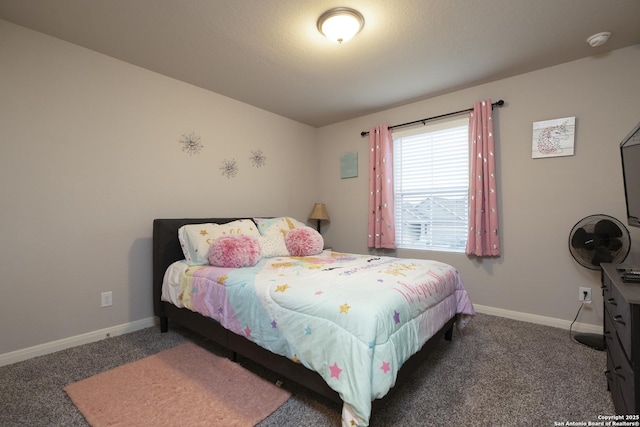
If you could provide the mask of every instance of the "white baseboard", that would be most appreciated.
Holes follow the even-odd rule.
[[[7,365],[69,348],[132,332],[156,325],[156,317],[148,318],[95,331],[11,352],[0,354],[0,366]],[[517,320],[559,328],[568,330],[570,326],[570,321],[486,306],[474,304],[475,310],[480,313]],[[576,332],[602,334],[603,330],[602,326],[578,323],[574,323],[572,330]]]
[[[156,325],[156,317],[147,318],[90,332],[79,335],[58,340],[2,354],[0,354],[0,366],[3,366],[29,359],[35,357],[53,353],[62,350],[116,336],[132,332]]]
[[[486,306],[474,304],[475,312],[517,320],[554,327],[562,329],[569,330],[572,321],[558,319],[549,317],[525,313],[508,310]],[[576,322],[571,329],[573,331],[583,333],[603,334],[603,327],[597,325],[585,324]]]

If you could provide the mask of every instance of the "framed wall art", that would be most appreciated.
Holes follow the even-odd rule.
[[[342,179],[349,178],[358,177],[358,152],[351,152],[349,153],[345,153],[341,155],[340,170]]]
[[[574,155],[575,125],[575,117],[566,117],[557,119],[535,122],[533,124],[532,147],[532,158],[542,158]]]

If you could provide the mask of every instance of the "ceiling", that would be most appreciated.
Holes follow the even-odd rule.
[[[315,127],[319,127],[449,92],[625,47],[640,44],[640,0],[335,0],[0,0],[0,18],[67,41]],[[343,45],[332,44],[317,31],[316,21],[324,11],[337,6],[353,7],[365,16],[365,25],[361,33]],[[588,36],[603,31],[613,32],[609,43],[593,49],[585,42]]]

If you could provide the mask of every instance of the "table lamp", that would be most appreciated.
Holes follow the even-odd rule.
[[[324,203],[315,203],[312,211],[309,216],[309,220],[317,220],[317,231],[320,232],[321,222],[322,220],[329,221],[330,219]]]

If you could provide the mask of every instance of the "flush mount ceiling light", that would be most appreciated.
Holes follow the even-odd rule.
[[[364,17],[357,11],[353,9],[344,7],[338,7],[327,11],[321,15],[317,22],[317,29],[330,40],[337,43],[341,44],[348,41],[362,29],[364,25]]]
[[[586,40],[588,44],[592,47],[597,47],[602,45],[606,43],[611,35],[611,33],[609,32],[601,32],[591,36]]]

